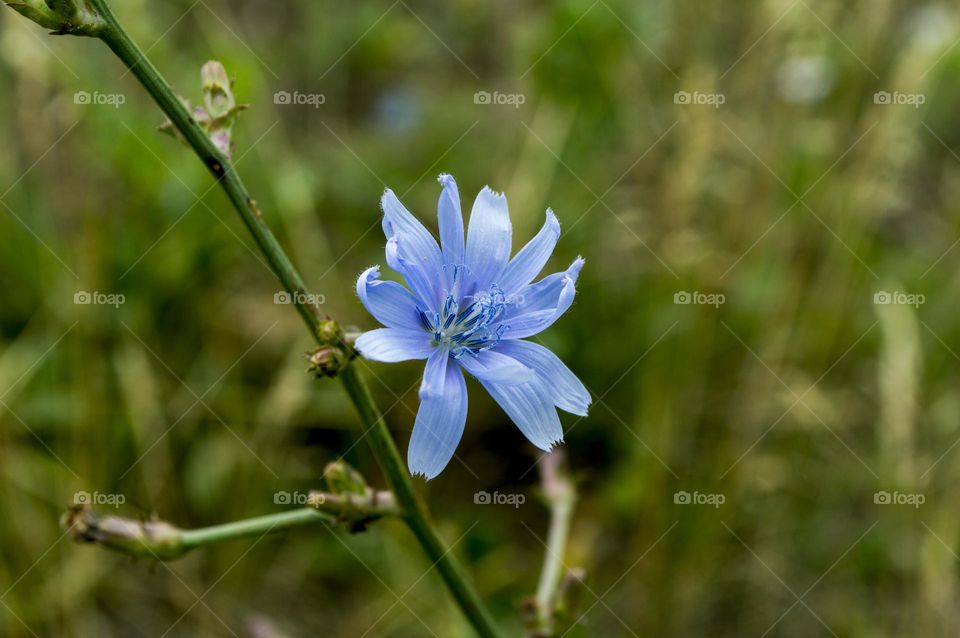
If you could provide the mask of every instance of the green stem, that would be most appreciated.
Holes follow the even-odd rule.
[[[219,182],[268,261],[270,266],[290,294],[298,311],[316,338],[323,318],[316,306],[302,302],[308,298],[304,282],[264,220],[256,203],[249,195],[240,177],[202,129],[160,73],[123,29],[104,0],[90,0],[105,23],[98,35],[133,73],[203,162]]]
[[[339,327],[321,315],[315,306],[302,303],[307,297],[303,280],[270,230],[236,172],[198,125],[166,81],[119,24],[105,0],[89,0],[105,24],[97,34],[134,74],[222,186],[275,273],[292,297],[298,311],[319,345],[330,346],[330,333],[339,334]],[[443,578],[454,598],[479,635],[485,638],[494,638],[499,635],[492,618],[458,562],[431,525],[426,508],[418,496],[390,433],[362,375],[353,365],[341,371],[340,377],[367,430],[366,436],[403,512],[406,522]]]
[[[252,536],[258,536],[299,526],[315,524],[319,522],[335,522],[335,517],[310,507],[306,507],[279,513],[261,516],[208,527],[182,531],[181,542],[185,552],[204,545]]]
[[[426,508],[417,494],[402,459],[364,380],[356,366],[349,366],[341,372],[340,376],[368,431],[367,437],[384,473],[389,481],[409,527],[419,541],[426,554],[431,558],[450,590],[479,635],[486,637],[499,636],[491,616],[469,581],[461,566],[431,525]]]
[[[353,526],[361,526],[384,517],[401,515],[392,493],[384,491],[380,492],[368,489],[366,494],[343,493],[339,494],[311,491],[308,497],[308,507],[192,530],[182,530],[181,543],[185,552],[203,545],[250,536],[257,536],[291,527],[313,524],[318,522],[343,523]]]

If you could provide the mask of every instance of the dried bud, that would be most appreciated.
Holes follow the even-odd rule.
[[[313,352],[305,355],[309,363],[307,372],[314,374],[317,378],[328,377],[333,377],[337,375],[349,361],[347,354],[338,346],[326,346],[319,347]]]
[[[5,3],[22,15],[42,26],[49,29],[56,35],[75,35],[96,36],[104,25],[103,21],[87,0],[10,0]]]
[[[116,551],[137,557],[154,558],[161,560],[170,560],[181,556],[186,550],[182,544],[182,533],[180,529],[164,521],[141,521],[113,516],[102,516],[87,505],[72,505],[64,515],[60,523],[75,541],[98,544]]]
[[[317,328],[318,341],[324,344],[311,353],[307,353],[306,357],[310,363],[307,371],[315,374],[318,378],[336,376],[356,355],[355,350],[347,343],[342,330],[337,322],[329,318],[321,321]]]

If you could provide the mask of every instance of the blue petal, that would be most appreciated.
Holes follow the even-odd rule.
[[[454,453],[463,433],[467,412],[467,395],[465,382],[459,366],[450,361],[447,352],[439,350],[427,361],[421,393],[421,401],[408,448],[408,466],[412,474],[425,476],[428,480],[437,476],[446,466]]]
[[[465,260],[467,270],[476,290],[484,290],[497,281],[507,264],[510,255],[512,229],[506,199],[502,194],[495,193],[488,187],[484,187],[477,197],[473,206],[469,222],[466,245]]]
[[[408,290],[399,284],[389,281],[383,281],[379,279],[379,266],[374,266],[364,271],[358,279],[356,289],[362,304],[379,322],[389,327],[417,329],[421,324],[417,307],[417,300]]]
[[[479,380],[492,381],[503,384],[514,384],[526,382],[534,378],[534,371],[514,358],[498,351],[486,350],[475,355],[467,353],[457,360],[462,367]]]
[[[536,379],[522,384],[512,385],[504,385],[487,381],[481,381],[482,384],[528,439],[538,448],[549,452],[557,443],[563,442],[563,432],[556,409],[542,381]]]
[[[413,242],[408,235],[399,232],[388,241],[386,247],[386,259],[390,268],[402,275],[418,299],[429,311],[436,312],[439,308],[439,301],[442,285],[440,278],[440,271],[434,270],[428,264],[424,263],[424,259],[412,251]]]
[[[549,208],[546,212],[546,220],[542,228],[535,237],[520,250],[508,264],[498,282],[505,295],[509,297],[532,281],[543,268],[553,251],[560,235],[560,226],[556,216]]]
[[[456,183],[453,177],[448,174],[441,174],[437,180],[443,186],[438,205],[438,220],[443,261],[447,265],[460,265],[464,263],[464,226],[459,195]]]
[[[355,347],[365,358],[376,361],[393,362],[427,358],[437,349],[432,344],[432,336],[423,330],[414,330],[402,328],[381,328],[364,333],[358,337],[355,343]]]
[[[538,282],[523,289],[514,296],[515,305],[508,306],[499,323],[508,325],[509,329],[504,334],[504,339],[517,339],[531,336],[542,331],[551,325],[571,306],[575,296],[575,284],[585,260],[578,257],[565,272],[551,274]]]
[[[446,372],[450,358],[448,350],[443,348],[437,348],[430,355],[425,366],[424,372],[419,391],[419,395],[422,400],[428,397],[439,397],[443,396],[446,377]]]
[[[588,408],[592,401],[590,394],[574,373],[549,349],[537,343],[519,340],[505,340],[497,346],[498,351],[533,369],[550,393],[553,404],[565,411],[586,417]]]
[[[382,222],[382,227],[388,240],[400,233],[407,236],[411,252],[424,260],[435,272],[439,273],[442,267],[441,253],[434,237],[426,227],[407,210],[391,190],[387,188],[381,199],[381,205],[384,215]]]

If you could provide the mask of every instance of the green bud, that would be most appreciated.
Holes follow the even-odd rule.
[[[6,4],[22,15],[57,34],[96,36],[105,23],[91,6],[87,0],[8,0]]]
[[[232,90],[232,83],[227,76],[224,66],[219,61],[208,61],[201,69],[202,88],[207,112],[213,120],[228,115],[236,105]]]
[[[343,340],[342,332],[338,323],[331,319],[326,319],[321,321],[317,330],[319,339],[324,343],[332,344],[339,343]]]
[[[201,82],[204,99],[206,117],[201,125],[205,128],[211,140],[222,154],[229,159],[232,151],[232,129],[239,112],[247,108],[247,105],[237,105],[233,93],[232,87],[233,83],[228,77],[224,67],[219,61],[208,61],[201,69]]]
[[[368,491],[368,486],[363,476],[343,460],[338,460],[328,464],[325,468],[324,475],[329,491],[336,495],[349,494],[367,495]]]
[[[194,120],[207,134],[222,155],[230,159],[232,152],[232,130],[239,112],[246,109],[248,105],[237,105],[232,90],[233,83],[228,77],[224,67],[219,61],[208,61],[201,69],[201,82],[204,106],[194,106],[187,100],[181,97],[181,101],[191,114]],[[171,122],[168,120],[159,127],[161,131],[185,142]]]

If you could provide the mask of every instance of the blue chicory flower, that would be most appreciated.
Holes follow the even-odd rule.
[[[467,415],[467,394],[462,369],[476,378],[535,446],[548,452],[564,438],[556,408],[584,416],[592,399],[584,386],[557,356],[541,345],[523,339],[544,331],[571,306],[575,295],[575,283],[584,260],[578,257],[566,271],[553,274],[531,284],[552,253],[560,234],[559,221],[549,208],[541,231],[510,260],[512,227],[505,197],[485,186],[474,202],[466,235],[457,187],[452,175],[439,175],[442,189],[438,205],[440,246],[431,233],[405,208],[391,190],[386,190],[381,200],[388,266],[402,276],[410,288],[379,278],[379,265],[365,270],[357,281],[357,293],[365,308],[386,327],[361,334],[355,346],[366,359],[387,362],[421,359],[427,360],[419,393],[421,402],[408,449],[408,463],[411,473],[434,479],[448,464],[462,435]]]

